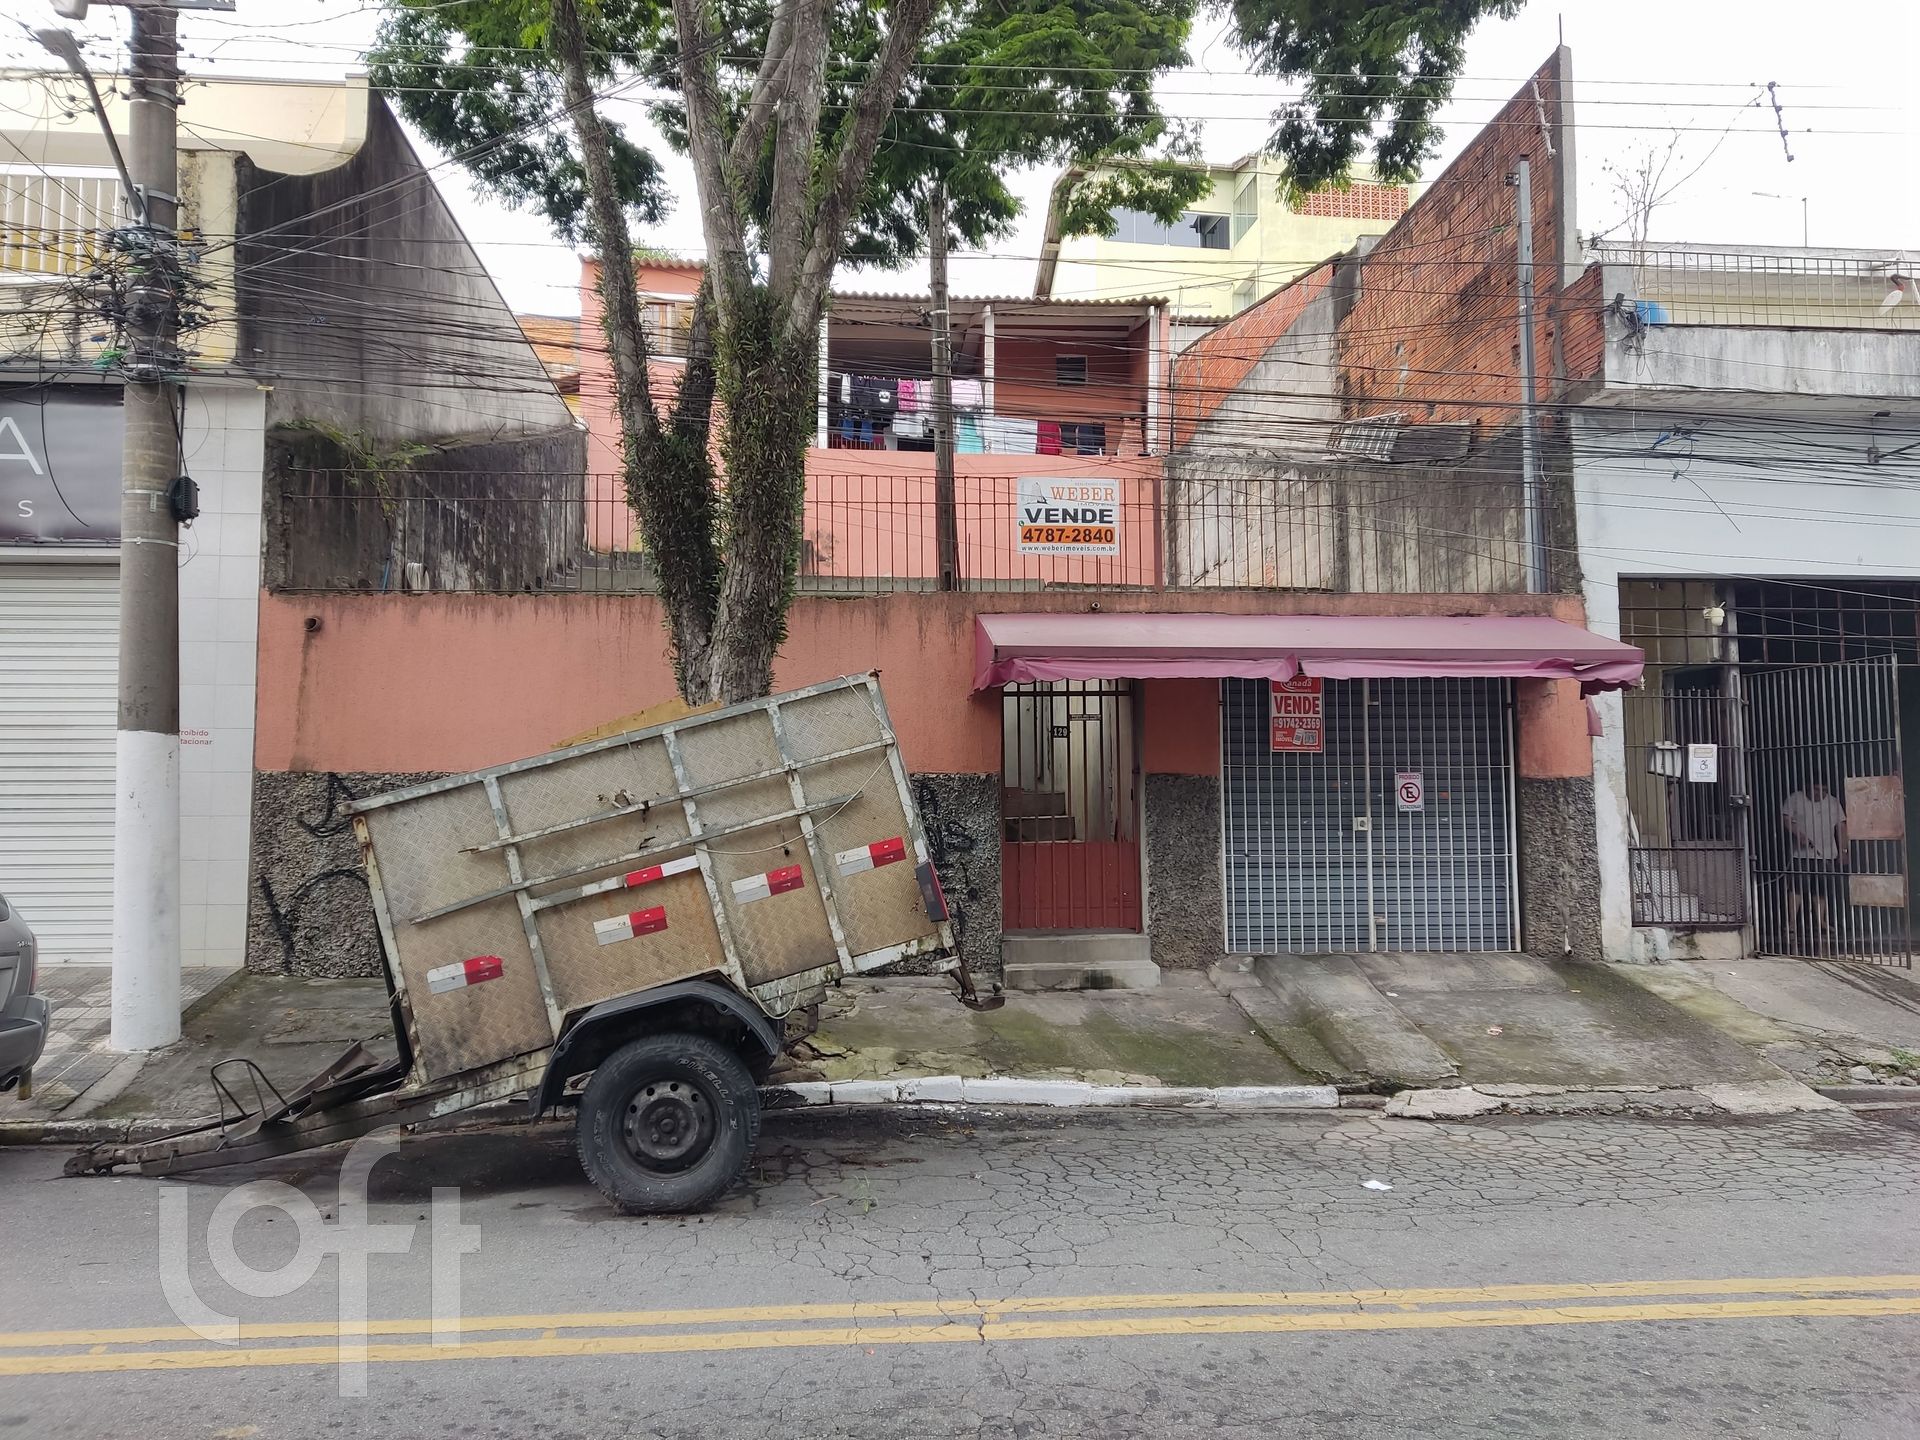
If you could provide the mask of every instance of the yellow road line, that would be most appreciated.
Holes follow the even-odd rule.
[[[1150,1337],[1505,1328],[1551,1325],[1812,1318],[1871,1318],[1920,1315],[1920,1298],[1779,1299],[1775,1300],[1398,1312],[1178,1315],[943,1324],[929,1326],[816,1328],[474,1341],[442,1348],[426,1343],[368,1344],[364,1359],[379,1364],[464,1360],[569,1358],[776,1349]],[[0,1376],[22,1376],[334,1365],[341,1357],[337,1346],[329,1344],[243,1349],[212,1349],[0,1357]]]
[[[1007,1314],[1062,1314],[1122,1310],[1182,1310],[1568,1301],[1669,1296],[1920,1292],[1920,1274],[1662,1280],[1333,1291],[1127,1294],[970,1300],[965,1298],[626,1311],[486,1315],[461,1318],[462,1333],[634,1328],[817,1321],[995,1318]],[[194,1341],[203,1337],[182,1325],[0,1333],[0,1350]],[[338,1333],[336,1320],[242,1323],[240,1341],[330,1338]],[[369,1336],[430,1335],[434,1323],[427,1318],[369,1320]]]

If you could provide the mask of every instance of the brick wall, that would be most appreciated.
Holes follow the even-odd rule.
[[[1362,262],[1358,297],[1341,325],[1345,395],[1350,415],[1404,412],[1410,422],[1475,419],[1498,425],[1512,422],[1518,398],[1515,191],[1506,182],[1521,157],[1530,158],[1536,275],[1536,349],[1541,373],[1548,374],[1555,354],[1553,313],[1560,286],[1562,244],[1559,169],[1552,154],[1571,138],[1561,125],[1561,56],[1553,56],[1431,185]]]
[[[1601,267],[1595,265],[1588,268],[1577,281],[1565,287],[1560,297],[1556,315],[1562,353],[1559,361],[1564,381],[1574,382],[1601,378],[1604,367],[1605,336],[1603,279]]]
[[[1332,284],[1339,261],[1327,261],[1215,329],[1177,356],[1173,365],[1174,447],[1188,444],[1200,423],[1215,412],[1296,322],[1309,304],[1324,294]]]

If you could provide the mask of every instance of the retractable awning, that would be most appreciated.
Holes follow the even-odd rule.
[[[1625,687],[1640,679],[1644,652],[1569,623],[1538,616],[1355,616],[1094,613],[997,613],[977,617],[974,690],[1035,681],[1171,677],[1240,677],[1285,680],[1301,674],[1331,678],[1499,677],[1577,679],[1586,693]]]

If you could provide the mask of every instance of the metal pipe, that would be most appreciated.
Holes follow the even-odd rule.
[[[1512,182],[1516,188],[1517,273],[1520,361],[1522,388],[1521,442],[1528,591],[1542,594],[1549,588],[1547,553],[1538,453],[1535,345],[1533,312],[1534,268],[1530,163],[1524,156],[1518,160]]]

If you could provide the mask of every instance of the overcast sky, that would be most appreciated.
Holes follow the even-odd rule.
[[[1580,230],[1589,234],[1619,225],[1624,209],[1606,167],[1674,145],[1669,181],[1682,181],[1651,222],[1653,239],[1789,245],[1802,243],[1802,196],[1812,245],[1920,251],[1920,102],[1913,93],[1920,52],[1920,7],[1894,0],[1831,0],[1816,7],[1763,0],[1534,0],[1517,20],[1484,24],[1472,40],[1455,100],[1443,114],[1447,138],[1426,173],[1431,178],[1564,37],[1574,54]],[[336,79],[357,66],[379,10],[365,0],[241,0],[233,15],[193,15],[183,25],[191,71]],[[456,167],[442,166],[435,177],[514,309],[540,313],[577,312],[577,261],[537,217],[514,212],[475,192]],[[1204,119],[1208,154],[1229,161],[1260,145],[1280,86],[1248,75],[1211,25],[1193,45],[1194,69],[1168,77],[1160,89],[1169,112]],[[962,293],[1030,293],[1051,174],[1015,177],[1027,209],[1015,232],[986,255],[955,257],[953,282]],[[665,157],[683,200],[669,220],[640,238],[697,257],[701,241],[690,171],[678,156]],[[101,64],[125,35],[125,14],[97,4],[83,28],[98,38]],[[924,265],[893,275],[845,274],[841,283],[862,288],[920,288]],[[0,63],[36,64],[45,58],[19,30],[0,34]],[[19,0],[32,23],[57,23],[46,0]],[[1784,147],[1766,94],[1774,81],[1789,135]],[[638,126],[636,108],[615,104],[611,118]]]

